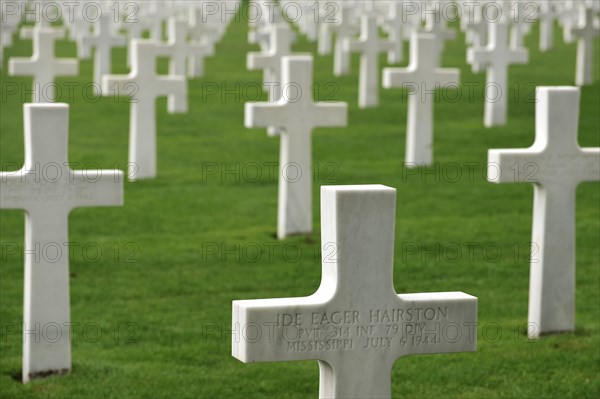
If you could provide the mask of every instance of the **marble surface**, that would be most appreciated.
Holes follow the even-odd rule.
[[[476,351],[477,298],[460,292],[397,294],[393,282],[394,244],[396,189],[379,185],[359,186],[325,186],[321,188],[321,206],[322,280],[319,289],[310,297],[233,301],[233,322],[232,355],[244,363],[307,360],[319,360],[320,384],[319,394],[320,398],[389,398],[391,394],[391,369],[396,359],[408,355]]]
[[[68,165],[68,126],[69,106],[65,104],[24,104],[25,143],[25,164],[21,170],[13,172],[0,172],[0,205],[2,209],[22,209],[26,210],[25,235],[23,369],[22,378],[24,383],[45,373],[63,373],[71,369],[69,281],[68,216],[73,208],[100,206],[119,206],[123,204],[123,173],[118,170],[71,170]],[[38,330],[38,335],[25,333]]]
[[[535,139],[534,145],[526,149],[489,149],[488,160],[488,180],[495,183],[534,183],[534,194],[532,240],[533,245],[530,268],[529,311],[528,317],[529,325],[528,334],[532,339],[549,332],[573,331],[575,327],[575,220],[576,188],[582,182],[600,180],[600,148],[580,148],[577,141],[580,93],[577,87],[539,87],[537,97]]]

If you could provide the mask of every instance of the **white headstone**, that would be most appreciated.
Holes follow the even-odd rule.
[[[308,297],[233,301],[232,312],[232,355],[244,363],[281,361],[318,360],[320,371],[319,398],[391,398],[391,374],[394,363],[398,358],[409,355],[476,351],[477,298],[461,292],[396,294],[393,279],[396,190],[385,186],[362,186],[325,186],[321,188],[321,236],[323,252],[321,285],[314,295]]]
[[[575,298],[575,218],[576,188],[582,182],[600,180],[600,148],[580,148],[577,141],[580,93],[577,87],[542,87],[538,89],[536,109],[536,131],[534,145],[528,149],[490,150],[488,157],[488,180],[495,183],[506,183],[521,182],[534,183],[534,201],[532,242],[535,247],[531,257],[529,301],[529,318],[528,334],[532,339],[542,333],[574,330]]]
[[[36,27],[31,31],[33,43],[33,54],[31,58],[11,58],[9,61],[9,76],[33,76],[33,89],[32,102],[39,103],[47,103],[56,101],[55,88],[55,79],[59,76],[77,76],[79,71],[79,64],[77,59],[55,58],[54,47],[55,49],[55,40],[64,38],[65,34],[65,30],[52,28]]]
[[[539,17],[539,27],[540,31],[539,36],[540,41],[539,46],[540,51],[544,52],[550,50],[554,45],[554,24],[556,16],[555,7],[554,2],[543,0],[539,4],[538,19]]]
[[[170,17],[168,24],[168,35],[169,39],[167,43],[159,43],[157,52],[159,56],[169,56],[169,74],[173,76],[180,76],[184,77],[191,76],[202,76],[203,72],[204,58],[213,53],[212,47],[206,43],[196,42],[189,41],[190,32],[187,20]],[[186,74],[186,69],[189,65],[192,70]]]
[[[318,29],[318,44],[317,51],[319,55],[331,55],[333,48],[333,22],[338,20],[334,12],[329,11],[330,6],[334,11],[336,6],[332,3],[323,3],[320,9],[321,13],[319,26]]]
[[[284,56],[282,62],[282,81],[283,93],[281,99],[274,103],[245,103],[245,126],[249,128],[265,128],[271,126],[282,126],[280,147],[279,176],[278,224],[277,232],[278,238],[282,239],[293,234],[312,233],[312,160],[311,137],[313,129],[317,127],[332,127],[345,126],[347,122],[347,103],[314,103],[311,89],[313,82],[313,60],[311,55],[299,56]]]
[[[483,48],[469,48],[467,55],[469,63],[476,62],[487,68],[487,72],[485,96],[484,123],[486,127],[501,126],[507,124],[508,104],[509,93],[508,90],[508,69],[510,64],[526,64],[528,61],[528,50],[524,48],[510,48],[508,44],[508,25],[502,21],[497,23],[490,23],[489,28],[489,42],[487,47]]]
[[[267,52],[259,53],[252,52],[247,54],[247,68],[250,70],[263,70],[263,85],[268,93],[270,102],[278,101],[281,97],[282,91],[281,73],[282,65],[282,57],[292,54],[291,46],[295,39],[295,35],[286,21],[282,23],[269,25],[270,39],[270,44]],[[271,126],[268,130],[268,135],[273,136],[280,134],[278,126]]]
[[[408,28],[406,18],[403,12],[405,5],[404,1],[396,0],[388,3],[389,10],[388,14],[383,19],[383,27],[389,37],[389,39],[393,44],[392,49],[388,51],[388,64],[394,64],[401,63],[404,58],[404,33]]]
[[[348,40],[346,44],[348,52],[361,52],[361,59],[359,81],[359,108],[366,108],[378,106],[379,100],[378,90],[380,83],[379,53],[386,52],[392,50],[394,46],[392,42],[379,38],[379,30],[376,17],[368,15],[363,15],[361,21],[361,37],[357,40]]]
[[[123,172],[116,170],[71,170],[68,165],[68,118],[69,108],[67,104],[24,104],[25,164],[21,170],[14,172],[0,172],[0,208],[5,209],[24,209],[26,213],[25,236],[25,271],[23,343],[23,366],[22,379],[24,383],[36,377],[67,372],[71,367],[69,281],[68,216],[73,208],[97,206],[119,206],[123,204]],[[33,334],[32,331],[49,331],[48,336]]]
[[[533,19],[532,15],[536,14],[527,8],[533,8],[537,5],[531,2],[527,1],[514,0],[509,6],[512,16],[508,16],[511,22],[510,25],[509,45],[511,49],[520,49],[526,46],[524,42],[526,35],[530,33]]]
[[[579,11],[574,1],[572,0],[565,0],[562,2],[557,4],[557,7],[560,7],[559,16],[559,21],[563,29],[563,39],[565,43],[569,44],[574,42],[574,38],[572,32],[573,27],[577,25]]]
[[[460,73],[459,69],[445,69],[439,68],[440,58],[439,48],[435,36],[428,34],[414,34],[411,40],[410,55],[410,63],[408,68],[384,68],[383,87],[388,88],[405,88],[409,90],[406,155],[405,166],[410,167],[429,165],[433,162],[433,106],[435,101],[431,94],[433,90],[453,85],[458,86]]]
[[[202,77],[204,74],[204,57],[214,55],[215,51],[215,43],[219,37],[219,30],[208,24],[207,20],[204,19],[201,8],[194,7],[190,9],[189,19],[190,33],[192,42],[197,45],[201,46],[202,50],[189,60],[189,77],[192,78]]]
[[[440,0],[431,2],[432,9],[428,10],[426,3],[420,3],[426,7],[421,11],[425,13],[425,23],[424,32],[432,34],[435,36],[440,54],[443,53],[446,41],[451,41],[456,39],[456,31],[453,29],[448,27],[445,13],[448,12],[446,6]]]
[[[187,112],[187,85],[186,78],[182,76],[161,76],[156,74],[157,43],[149,40],[134,39],[130,42],[133,66],[130,74],[122,76],[118,75],[107,75],[103,77],[103,95],[126,96],[131,97],[129,160],[128,177],[132,180],[152,178],[156,176],[156,98],[162,96],[168,96],[168,113]]]
[[[600,36],[600,28],[596,27],[594,23],[595,13],[594,9],[580,5],[580,22],[578,27],[572,29],[572,34],[578,38],[576,74],[576,86],[591,85],[594,81],[594,71],[593,64],[595,47],[594,42],[595,38]]]
[[[464,18],[467,22],[465,22],[465,27],[467,43],[472,45],[472,48],[479,49],[486,46],[488,41],[488,27],[489,25],[482,13],[482,7],[475,4],[472,16]],[[473,60],[471,63],[473,73],[481,72],[482,68],[479,62]]]
[[[270,42],[268,51],[259,53],[253,52],[248,53],[247,58],[247,68],[250,70],[266,70],[270,72],[264,76],[270,80],[263,82],[269,93],[275,93],[270,97],[270,101],[276,100],[280,97],[281,89],[280,85],[281,77],[281,60],[283,56],[289,55],[293,52],[291,48],[294,40],[295,36],[288,23],[284,22],[279,24],[272,24],[269,28]],[[273,86],[277,90],[271,90]]]
[[[340,10],[338,19],[340,21],[332,27],[336,35],[334,47],[334,75],[338,77],[348,75],[351,70],[351,55],[346,49],[344,44],[347,39],[353,36],[357,33],[357,29],[354,23],[354,13],[353,9],[343,3],[339,2],[341,10]]]
[[[100,17],[99,21],[95,24],[94,33],[92,36],[83,36],[81,39],[83,46],[95,49],[94,62],[94,88],[97,94],[101,94],[102,76],[106,75],[111,73],[111,53],[113,47],[123,47],[127,45],[127,40],[122,36],[114,33],[113,24],[113,16],[107,13],[103,13]]]

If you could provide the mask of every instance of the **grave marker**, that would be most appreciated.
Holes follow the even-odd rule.
[[[468,63],[478,63],[482,67],[486,67],[487,71],[484,112],[484,125],[488,127],[501,126],[507,124],[508,102],[509,93],[508,88],[508,73],[509,65],[514,64],[526,64],[528,61],[528,50],[524,48],[511,48],[508,44],[508,25],[502,21],[497,23],[490,23],[489,28],[489,42],[487,46],[483,48],[469,48],[467,55]]]
[[[25,239],[23,358],[22,379],[24,383],[36,377],[67,372],[71,369],[69,278],[68,220],[69,214],[74,208],[97,206],[119,206],[123,204],[123,176],[120,170],[73,170],[69,167],[68,152],[68,118],[69,106],[65,104],[24,104],[25,164],[21,170],[14,172],[0,172],[0,208],[5,209],[22,209],[26,210]]]
[[[232,312],[232,355],[244,363],[279,361],[318,360],[320,371],[319,398],[391,398],[391,373],[394,362],[399,358],[408,355],[476,351],[477,298],[460,292],[397,294],[394,287],[393,278],[396,190],[385,186],[362,186],[326,186],[321,188],[321,237],[323,252],[321,285],[315,294],[308,297],[233,301]]]
[[[600,36],[600,28],[596,27],[594,22],[595,16],[595,12],[593,8],[588,8],[581,4],[580,9],[580,22],[577,28],[572,29],[572,35],[578,38],[577,45],[576,86],[592,85],[594,81],[593,61],[594,59],[594,42],[596,37]]]
[[[350,52],[361,52],[361,59],[359,81],[359,108],[366,108],[378,106],[379,100],[378,90],[380,83],[379,56],[380,52],[385,52],[393,50],[394,46],[392,42],[380,38],[376,16],[363,15],[361,21],[361,37],[357,40],[348,40],[346,43],[346,49]]]
[[[156,98],[162,96],[168,96],[168,113],[187,112],[187,83],[184,76],[161,76],[156,73],[157,43],[151,40],[131,39],[132,69],[129,75],[107,75],[103,77],[103,95],[130,96],[131,100],[129,155],[128,177],[132,180],[152,178],[156,176]]]
[[[311,88],[313,84],[313,60],[311,55],[284,56],[282,60],[282,86],[284,91],[280,100],[274,103],[245,103],[245,126],[249,128],[265,128],[271,126],[282,126],[280,147],[279,174],[278,220],[277,233],[279,240],[293,234],[307,234],[312,232],[312,160],[311,137],[313,129],[319,127],[332,127],[345,126],[347,122],[347,103],[314,103]]]
[[[574,87],[539,87],[537,93],[535,142],[532,147],[525,149],[490,150],[488,157],[488,180],[495,183],[506,183],[523,182],[534,183],[534,198],[532,242],[535,247],[531,255],[528,327],[528,335],[533,339],[546,332],[573,331],[575,310],[575,218],[576,188],[582,182],[600,180],[600,148],[580,148],[577,142],[580,90]]]
[[[33,87],[32,102],[39,103],[48,103],[56,101],[55,86],[55,79],[59,76],[77,76],[79,71],[79,64],[77,59],[55,58],[55,40],[64,38],[65,34],[65,30],[38,26],[32,29],[30,33],[24,33],[24,38],[31,33],[33,44],[33,54],[31,58],[11,58],[9,61],[9,76],[33,76]]]
[[[111,53],[113,47],[123,47],[127,45],[127,41],[124,37],[113,32],[113,16],[107,13],[103,13],[98,21],[94,26],[95,33],[91,36],[83,36],[81,39],[82,45],[87,48],[95,48],[94,63],[94,90],[97,95],[101,95],[102,77],[103,76],[111,73]]]
[[[432,90],[437,89],[451,85],[458,86],[460,71],[456,69],[445,69],[439,68],[440,56],[438,45],[435,36],[430,34],[414,34],[411,40],[410,55],[410,65],[406,68],[384,68],[383,87],[388,88],[405,88],[410,90],[409,94],[406,153],[405,166],[412,167],[430,165],[433,161],[433,110],[434,100],[430,94]]]

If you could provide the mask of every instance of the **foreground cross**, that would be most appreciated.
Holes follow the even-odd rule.
[[[312,94],[313,60],[311,55],[304,56],[285,56],[282,60],[282,87],[286,88],[280,100],[274,103],[245,103],[245,126],[249,128],[265,128],[271,126],[282,126],[280,149],[279,172],[278,221],[277,236],[281,239],[293,234],[312,233],[312,173],[311,138],[312,130],[317,127],[330,127],[347,126],[347,103],[314,103]]]
[[[485,127],[501,126],[506,124],[507,120],[509,91],[508,90],[508,69],[510,64],[526,64],[528,61],[528,50],[524,48],[511,48],[508,44],[508,24],[504,22],[489,23],[489,41],[487,47],[479,48],[468,48],[467,58],[469,63],[477,63],[482,67],[487,67],[484,113],[484,123]]]
[[[50,103],[56,101],[55,88],[55,80],[57,76],[74,76],[78,75],[79,69],[79,64],[77,59],[63,59],[55,58],[55,40],[64,38],[65,34],[65,30],[46,27],[37,26],[32,30],[33,54],[31,58],[11,58],[9,61],[9,76],[33,76],[33,89],[32,102],[39,103]]]
[[[432,90],[436,89],[445,88],[450,85],[457,86],[459,81],[459,69],[443,69],[439,68],[440,51],[435,36],[428,34],[414,34],[411,39],[410,54],[410,65],[406,68],[384,68],[383,87],[388,88],[406,88],[410,90],[408,111],[406,156],[405,163],[407,167],[430,165],[433,161],[433,110],[434,98],[430,95]]]
[[[476,351],[477,298],[460,292],[397,294],[394,288],[393,278],[396,190],[382,185],[364,186],[331,186],[321,188],[321,215],[323,259],[321,284],[316,293],[308,297],[233,301],[232,356],[246,363],[275,361],[318,360],[320,369],[320,384],[319,397],[324,398],[389,398],[391,394],[391,373],[394,362],[399,358],[408,355]]]
[[[161,76],[156,74],[157,43],[149,40],[131,39],[132,68],[131,73],[125,76],[113,75],[107,75],[103,77],[103,95],[131,96],[130,132],[128,177],[132,180],[156,177],[156,98],[162,96],[168,96],[168,113],[187,112],[187,83],[184,76]]]
[[[362,108],[374,107],[378,105],[379,101],[378,89],[380,84],[379,55],[382,52],[386,52],[394,49],[394,45],[391,41],[380,39],[376,16],[363,15],[361,19],[361,37],[357,40],[347,40],[346,44],[348,52],[360,52],[361,56],[359,90],[359,107]]]
[[[577,141],[580,93],[577,87],[543,87],[538,89],[536,109],[536,131],[534,145],[527,149],[501,150],[490,150],[488,157],[488,180],[497,183],[527,182],[534,183],[534,201],[532,242],[535,247],[531,257],[530,275],[528,335],[533,339],[542,333],[574,330],[575,296],[575,218],[576,188],[582,182],[600,180],[600,148],[580,148]]]
[[[74,208],[97,206],[119,206],[123,204],[123,176],[120,170],[71,170],[68,161],[68,104],[24,104],[25,143],[25,165],[17,172],[0,172],[0,208],[5,209],[22,209],[26,210],[23,348],[23,364],[22,379],[24,383],[36,377],[67,372],[71,369],[69,282],[68,215]]]

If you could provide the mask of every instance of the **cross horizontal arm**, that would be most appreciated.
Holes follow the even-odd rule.
[[[542,154],[542,150],[535,150],[531,149],[493,149],[488,151],[488,181],[495,183],[505,183],[528,182],[534,183],[539,182],[539,176],[536,176],[536,172],[539,168],[537,161]]]
[[[36,75],[39,71],[41,63],[40,61],[30,58],[21,58],[13,58],[9,59],[9,72],[8,70],[10,76],[31,76]]]
[[[267,53],[249,53],[247,56],[247,68],[250,70],[258,70],[272,67],[275,63],[280,62],[280,58],[276,58],[272,55]]]
[[[435,76],[436,84],[443,86],[454,84],[457,85],[460,83],[460,70],[456,68],[437,68],[435,72]]]
[[[411,318],[419,317],[419,322],[411,322],[405,318],[401,326],[404,330],[402,336],[404,345],[397,347],[400,356],[419,354],[427,354],[476,351],[477,339],[477,298],[461,292],[438,292],[432,293],[401,294],[397,296],[405,309],[414,309]],[[412,324],[412,328],[407,326]]]
[[[283,101],[276,102],[278,103],[251,102],[245,103],[245,127],[250,128],[265,128],[271,126],[281,126],[285,127],[289,122],[288,112],[286,112],[288,105]]]
[[[169,96],[167,95],[186,97],[187,95],[187,81],[185,77],[181,76],[161,76],[157,78],[155,85],[155,90],[156,96]]]
[[[56,74],[55,76],[74,76],[78,75],[79,71],[79,64],[77,60],[58,60],[54,62],[54,70]]]
[[[78,198],[73,207],[113,206],[122,206],[124,201],[124,191],[123,187],[124,175],[122,171],[118,170],[79,170],[70,172],[73,186]]]
[[[584,172],[581,177],[581,181],[600,181],[600,148],[582,148],[581,150],[583,161],[587,166],[584,170]]]
[[[415,71],[410,68],[385,68],[383,72],[383,87],[388,89],[393,88],[399,88],[405,85],[414,84]]]
[[[312,351],[300,350],[294,345],[299,339],[299,329],[306,330],[306,334],[314,334],[315,340],[324,340],[325,332],[312,330],[308,332],[312,323],[311,314],[319,312],[324,303],[317,296],[294,298],[247,300],[233,301],[232,324],[232,355],[244,363],[295,360],[318,360],[318,355]]]
[[[139,85],[138,81],[135,76],[134,76],[130,75],[104,75],[102,79],[102,93],[106,95],[123,96],[129,97],[136,98],[136,95],[139,91]]]
[[[336,103],[316,103],[312,112],[311,118],[314,118],[315,127],[342,127],[347,126],[348,120],[348,107],[346,102],[338,102]]]
[[[0,172],[0,209],[26,209],[26,204],[23,203],[27,198],[28,195],[26,177],[27,172],[23,169],[15,171],[7,172]]]
[[[516,48],[518,49],[512,49],[509,55],[509,60],[510,64],[527,64],[529,61],[529,51],[526,49],[520,48]]]

